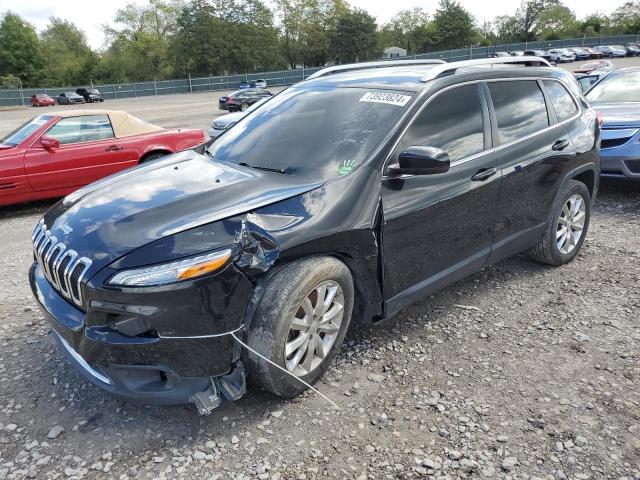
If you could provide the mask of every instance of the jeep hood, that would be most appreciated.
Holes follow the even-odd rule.
[[[66,197],[45,214],[44,221],[55,237],[80,255],[92,259],[94,272],[133,250],[156,240],[176,233],[247,212],[312,190],[322,185],[324,181],[273,173],[216,161],[193,151],[186,151],[112,176],[83,188]]]

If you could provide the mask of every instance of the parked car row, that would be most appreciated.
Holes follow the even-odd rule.
[[[90,88],[79,88],[74,91],[70,91],[61,93],[56,98],[58,105],[70,105],[86,103],[104,102],[104,97],[98,89]],[[31,103],[33,107],[53,106],[56,102],[54,99],[45,93],[40,93],[32,95],[31,99]]]
[[[534,49],[507,52],[503,51],[497,51],[489,55],[489,57],[498,58],[512,56],[537,56],[558,63],[568,63],[578,60],[599,59],[605,57],[613,58],[616,57],[636,56],[640,55],[640,44],[636,43],[629,43],[624,46],[618,45],[608,45],[589,47],[581,47],[553,48],[548,50]]]

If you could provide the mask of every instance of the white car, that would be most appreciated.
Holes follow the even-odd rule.
[[[552,60],[558,63],[569,63],[575,61],[576,58],[575,54],[567,49],[561,48],[557,49],[552,49],[548,50]]]
[[[267,81],[263,79],[259,79],[255,81],[255,88],[267,88]]]
[[[208,131],[210,138],[214,140],[236,123],[248,114],[253,111],[271,97],[265,98],[255,103],[246,110],[230,113],[216,117],[212,122]]]

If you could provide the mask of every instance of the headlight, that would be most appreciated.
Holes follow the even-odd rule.
[[[113,276],[107,283],[111,285],[126,286],[156,286],[179,282],[201,276],[216,271],[225,265],[230,258],[232,253],[232,249],[228,249],[173,262],[147,267],[133,269],[122,271]]]

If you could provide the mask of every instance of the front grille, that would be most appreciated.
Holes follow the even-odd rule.
[[[626,160],[625,163],[628,169],[633,173],[640,173],[640,159],[635,159],[633,160]]]
[[[91,265],[91,260],[85,257],[80,257],[76,251],[67,248],[63,242],[58,242],[57,238],[51,234],[43,220],[40,220],[32,235],[35,258],[48,282],[61,294],[79,306],[83,305],[81,285],[82,280]]]
[[[623,145],[627,142],[628,142],[631,137],[627,137],[623,138],[603,139],[601,141],[601,148],[603,149],[608,148],[612,148],[617,147]]]

